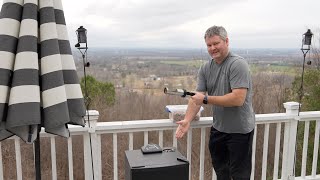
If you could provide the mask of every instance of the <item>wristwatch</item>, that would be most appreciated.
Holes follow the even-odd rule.
[[[208,97],[209,96],[205,95],[203,100],[203,104],[208,104]]]

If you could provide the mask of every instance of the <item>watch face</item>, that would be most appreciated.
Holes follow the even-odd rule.
[[[206,104],[208,103],[208,99],[207,95],[206,95],[203,100],[203,103]]]

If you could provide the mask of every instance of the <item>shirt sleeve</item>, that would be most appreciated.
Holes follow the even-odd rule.
[[[230,70],[230,83],[231,89],[244,88],[249,88],[250,84],[250,72],[248,64],[244,59],[238,59],[231,65]]]
[[[197,80],[197,86],[196,91],[201,92],[206,92],[207,90],[205,73],[205,69],[207,64],[208,63],[204,64],[199,68]]]

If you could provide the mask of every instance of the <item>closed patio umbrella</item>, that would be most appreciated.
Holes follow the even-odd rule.
[[[61,0],[4,0],[1,10],[0,17],[0,141],[13,135],[17,135],[23,140],[28,143],[33,143],[37,137],[37,131],[39,127],[44,127],[46,132],[69,138],[68,124],[79,125],[84,126],[85,105],[78,78],[69,42]]]

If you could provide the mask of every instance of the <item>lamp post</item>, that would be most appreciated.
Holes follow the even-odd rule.
[[[298,114],[299,116],[301,106],[301,102],[303,95],[303,86],[305,63],[306,56],[309,51],[310,51],[311,42],[313,34],[309,28],[305,34],[304,32],[302,39],[302,43],[301,50],[303,54],[303,68],[301,78],[301,85],[299,91],[299,109]],[[309,65],[311,65],[311,61],[310,60],[306,63]]]
[[[74,46],[81,52],[83,61],[84,80],[84,97],[87,114],[87,119],[89,127],[91,127],[90,122],[89,112],[89,108],[91,100],[88,94],[87,88],[87,84],[86,67],[89,67],[91,63],[87,62],[87,52],[88,48],[87,41],[87,29],[86,29],[82,26],[80,26],[76,31],[76,32],[78,43]],[[92,175],[93,176],[92,178],[93,180],[95,179],[94,174],[94,170],[93,161],[91,161]],[[90,146],[92,146],[91,138],[91,134],[89,132],[90,140]],[[91,149],[90,151],[91,156],[91,160],[93,159],[93,155]],[[85,51],[82,51],[83,50]]]

